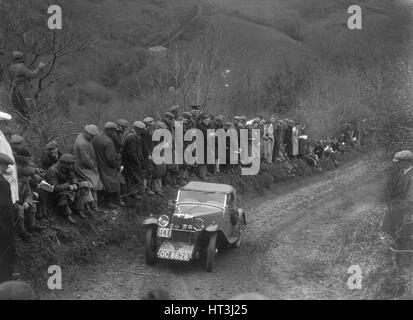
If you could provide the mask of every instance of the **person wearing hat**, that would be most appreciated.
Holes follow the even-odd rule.
[[[92,143],[95,136],[99,134],[99,129],[96,125],[90,124],[85,126],[83,131],[76,139],[74,145],[74,156],[76,157],[75,170],[76,175],[79,181],[85,181],[89,182],[90,192],[91,190],[90,201],[87,205],[86,203],[84,210],[90,214],[89,206],[94,211],[96,211],[98,207],[97,191],[103,190],[103,185],[100,179],[95,152]]]
[[[2,284],[0,279],[0,300],[36,300],[39,298],[35,294],[31,285],[25,282],[21,281],[7,281]]]
[[[205,180],[207,175],[207,163],[208,149],[207,145],[208,139],[208,135],[209,123],[210,119],[207,115],[203,114],[202,114],[198,117],[197,128],[197,129],[201,131],[203,135],[204,143],[204,156],[203,163],[199,163],[197,164],[198,170],[198,178],[201,180]]]
[[[0,111],[0,152],[5,154],[12,159],[14,163],[15,161],[12,149],[8,141],[2,132],[8,128],[10,120],[13,118],[8,114]],[[18,195],[18,188],[17,169],[15,164],[11,165],[8,170],[11,173],[5,176],[6,180],[9,182],[11,190],[12,200],[14,204],[19,198]]]
[[[280,156],[281,145],[283,142],[283,125],[281,120],[277,121],[276,121],[275,117],[272,117],[271,121],[273,122],[274,130],[274,144],[273,157],[272,161],[274,162],[279,161],[277,162],[281,161],[281,154]]]
[[[196,104],[195,105],[191,105],[191,113],[193,116],[196,121],[198,117],[201,113],[201,106]]]
[[[96,156],[99,175],[104,187],[104,201],[107,207],[113,209],[119,208],[125,204],[120,199],[120,194],[121,190],[120,183],[121,162],[118,156],[114,140],[116,137],[118,128],[117,124],[108,121],[104,126],[104,131],[93,138],[92,143]]]
[[[144,182],[145,189],[147,194],[151,196],[155,194],[152,190],[152,181],[153,167],[152,154],[154,146],[152,139],[153,133],[156,127],[154,119],[150,117],[146,117],[143,121],[146,127],[141,134],[143,143],[143,151],[145,162],[146,172]]]
[[[33,89],[31,86],[31,80],[35,79],[40,77],[46,65],[42,62],[40,62],[37,68],[33,71],[32,71],[25,65],[23,53],[16,51],[12,53],[13,57],[13,61],[8,70],[9,77],[11,84],[11,102],[15,110],[19,112],[24,116],[28,116],[29,110],[28,103],[32,104]]]
[[[76,160],[75,156],[71,154],[63,154],[59,160],[46,171],[45,180],[54,187],[53,191],[50,195],[49,198],[53,204],[57,206],[61,214],[70,222],[76,224],[75,220],[72,217],[72,208],[83,218],[86,218],[81,211],[84,205],[86,199],[78,193],[78,182],[74,173],[74,164]]]
[[[118,132],[120,141],[121,142],[121,146],[123,145],[126,137],[131,131],[132,129],[128,120],[123,119],[119,119],[118,121],[117,119],[117,123],[119,130]]]
[[[166,179],[165,183],[168,184],[173,187],[179,187],[178,180],[181,178],[179,174],[179,165],[175,163],[175,121],[176,119],[174,115],[170,112],[165,112],[164,116],[163,121],[166,124],[168,129],[171,133],[172,137],[172,163],[170,164],[166,164],[167,174],[165,178]]]
[[[164,178],[166,175],[166,165],[165,163],[157,164],[153,162],[152,181],[152,191],[161,196],[163,195],[162,182]],[[167,129],[167,127],[165,123],[161,121],[157,121],[156,124],[156,129],[168,130]],[[162,139],[159,141],[153,141],[153,147],[157,146],[159,144],[163,143]]]
[[[5,153],[0,153],[0,257],[2,257],[0,260],[0,283],[11,279],[13,272],[13,265],[15,261],[15,251],[14,228],[13,219],[15,208],[12,199],[11,187],[9,182],[5,177],[9,175],[9,167],[14,165],[14,160]]]
[[[171,133],[174,133],[174,122],[176,119],[173,113],[169,112],[165,112],[164,114],[163,121],[167,126]]]
[[[129,121],[124,119],[120,119],[118,120],[117,121],[117,122],[120,132],[124,133],[126,129],[130,127]]]
[[[263,131],[264,141],[263,139],[264,147],[264,161],[269,164],[272,164],[274,145],[274,128],[273,124],[270,120],[266,120],[264,126]]]
[[[389,210],[385,214],[381,227],[381,231],[387,234],[393,241],[392,247],[395,249],[402,249],[404,233],[404,223],[406,215],[410,215],[413,209],[413,153],[409,150],[403,150],[395,154],[393,160],[393,164],[390,170],[385,193],[387,202],[389,206]],[[408,237],[413,235],[409,234]]]
[[[142,135],[146,129],[146,125],[140,121],[136,121],[133,125],[133,129],[126,138],[123,148],[122,155],[122,161],[125,167],[123,173],[129,190],[136,189],[138,193],[137,198],[142,200],[142,196],[145,189],[144,182],[144,175],[146,170],[146,166],[144,154],[144,143]]]
[[[174,115],[175,119],[179,119],[179,115],[180,107],[179,105],[175,105],[169,108],[169,112],[170,112]]]
[[[30,183],[33,178],[34,180],[34,169],[27,165],[19,165],[17,166],[19,185],[19,201],[17,201],[16,205],[18,209],[18,232],[23,241],[29,241],[32,236],[26,231],[34,232],[33,231],[39,232],[43,230],[36,222],[37,202],[34,198]],[[27,231],[25,224],[27,220]]]
[[[293,130],[294,124],[291,120],[287,119],[286,120],[286,124],[284,128],[284,138],[285,150],[288,158],[291,158],[293,155]]]
[[[25,143],[24,138],[18,135],[14,134],[13,134],[9,142],[14,153],[20,148],[24,147]]]
[[[42,154],[40,162],[40,166],[43,170],[47,170],[48,169],[54,164],[58,161],[62,154],[58,148],[58,143],[54,140],[49,142],[45,145],[43,154]]]
[[[232,124],[232,129],[235,129],[237,133],[237,135],[238,141],[235,143],[239,143],[236,145],[240,146],[240,138],[241,134],[240,131],[243,127],[243,124],[240,116],[234,116]],[[229,174],[238,174],[236,173],[240,172],[239,157],[241,155],[237,154],[238,159],[237,164],[231,164],[231,169],[229,172]],[[228,163],[230,158],[230,157],[228,157],[227,160]],[[228,144],[226,145],[229,145],[229,141]]]

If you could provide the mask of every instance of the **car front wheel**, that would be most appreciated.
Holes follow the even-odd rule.
[[[149,265],[153,265],[156,261],[156,230],[154,227],[150,227],[146,230],[145,241],[145,255],[146,263]]]
[[[215,232],[210,235],[208,247],[207,252],[206,267],[206,271],[211,273],[215,262],[216,252],[217,233]]]

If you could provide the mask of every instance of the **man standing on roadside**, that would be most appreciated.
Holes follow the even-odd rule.
[[[141,199],[145,189],[144,184],[144,172],[145,168],[144,149],[144,144],[142,135],[146,129],[146,125],[142,121],[137,121],[133,124],[133,128],[126,138],[123,146],[122,157],[122,161],[125,167],[124,174],[127,184],[129,190],[133,189],[137,190],[139,194],[136,198]]]
[[[122,204],[120,201],[120,182],[119,177],[120,167],[120,163],[117,157],[117,152],[114,140],[117,134],[118,128],[117,124],[108,121],[104,126],[104,132],[95,136],[92,143],[96,156],[98,169],[100,177],[105,189],[106,205],[113,210],[119,208]]]
[[[0,153],[0,283],[11,279],[12,275],[12,268],[15,258],[15,251],[14,232],[13,217],[15,209],[12,199],[10,184],[5,177],[9,174],[9,166],[14,165],[14,161],[7,155],[3,153]]]
[[[413,153],[408,150],[397,152],[394,157],[387,188],[387,198],[389,205],[389,210],[384,217],[381,230],[389,236],[390,236],[393,241],[392,246],[396,249],[400,249],[402,245],[402,240],[407,235],[403,235],[405,222],[409,218],[411,218],[411,214],[413,207],[413,187],[412,183],[413,175]]]
[[[80,181],[88,181],[91,192],[91,209],[96,211],[98,206],[97,192],[103,189],[103,185],[100,179],[95,152],[92,143],[93,139],[99,132],[99,128],[94,124],[84,126],[84,131],[77,138],[74,145],[74,156],[76,157],[75,168],[76,174]]]
[[[9,114],[0,111],[0,152],[5,154],[12,159],[13,165],[10,165],[9,168],[10,174],[6,175],[5,177],[10,184],[12,200],[13,204],[19,200],[18,190],[18,186],[17,169],[15,164],[14,164],[15,160],[14,158],[12,149],[9,143],[5,137],[2,131],[6,130],[12,118]]]

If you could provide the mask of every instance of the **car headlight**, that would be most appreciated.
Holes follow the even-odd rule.
[[[158,225],[161,227],[167,227],[169,223],[169,217],[165,215],[161,215],[158,220]]]
[[[196,218],[194,222],[193,227],[195,231],[202,231],[204,229],[205,225],[204,221],[200,218]]]

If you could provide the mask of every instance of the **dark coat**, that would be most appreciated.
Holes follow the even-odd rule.
[[[209,129],[205,124],[200,121],[197,124],[197,129],[198,129],[203,133],[204,147],[204,164],[207,164],[207,154],[208,150],[207,145],[208,133],[208,129]]]
[[[92,144],[95,151],[99,174],[102,182],[107,192],[110,193],[120,192],[120,185],[119,176],[118,172],[120,168],[119,165],[119,161],[114,141],[105,133],[101,133],[94,137]]]
[[[166,165],[165,163],[159,164],[155,164],[152,160],[152,177],[156,179],[156,178],[160,178],[166,175]],[[154,147],[159,144],[163,142],[161,138],[161,141],[157,142],[154,142]]]
[[[12,265],[15,259],[15,252],[14,231],[13,220],[14,206],[12,201],[10,185],[8,181],[0,173],[0,283],[9,280],[12,272]]]
[[[143,172],[146,168],[146,165],[144,157],[144,144],[142,136],[132,131],[126,138],[123,146],[122,159],[123,163],[125,167],[124,175],[127,182],[131,185],[137,185],[143,183]]]
[[[13,234],[13,216],[14,208],[11,196],[11,191],[9,182],[4,178],[2,174],[0,174],[0,235],[6,235]]]
[[[73,170],[64,170],[58,161],[57,163],[51,166],[46,172],[45,179],[50,185],[54,186],[54,190],[53,192],[54,196],[59,196],[64,195],[68,196],[71,201],[74,201],[76,194],[74,191],[69,191],[69,185],[77,183],[74,172]],[[54,199],[57,200],[57,198]]]
[[[405,215],[410,213],[412,209],[412,202],[409,198],[409,194],[412,183],[413,169],[412,163],[401,161],[394,164],[390,171],[390,176],[387,185],[385,198],[389,203],[389,211],[387,211],[384,217],[381,229],[394,239],[397,238],[402,229]]]

